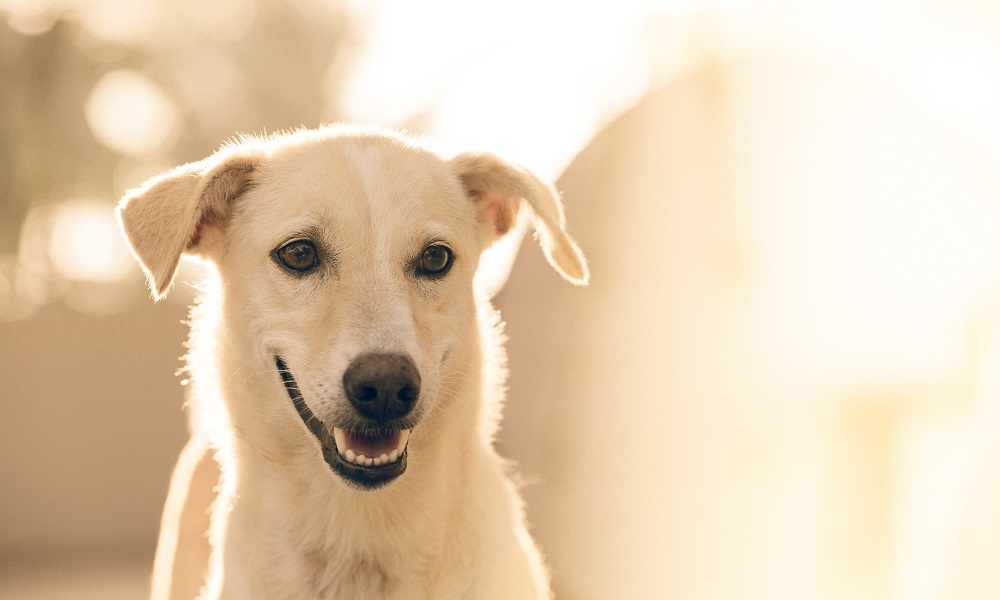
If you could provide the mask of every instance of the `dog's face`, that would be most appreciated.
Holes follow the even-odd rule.
[[[478,211],[447,164],[434,154],[368,138],[345,140],[338,144],[311,142],[278,153],[256,170],[253,185],[234,206],[226,228],[225,248],[215,260],[226,286],[238,291],[228,303],[259,342],[258,354],[265,353],[280,372],[299,415],[321,442],[325,459],[341,477],[356,485],[377,487],[405,471],[409,433],[440,398],[439,389],[443,367],[476,328],[472,280],[483,244]]]
[[[119,211],[124,229],[158,296],[168,287],[180,252],[196,253],[214,262],[222,280],[227,325],[243,361],[273,366],[286,393],[283,399],[252,408],[256,420],[247,435],[267,435],[268,427],[288,427],[296,414],[321,447],[323,459],[340,478],[357,488],[372,489],[392,481],[406,470],[409,433],[453,394],[441,392],[450,375],[475,366],[459,364],[471,346],[478,344],[473,279],[481,251],[513,226],[522,198],[533,204],[536,225],[550,261],[569,279],[583,283],[587,276],[582,257],[564,230],[558,196],[533,176],[490,155],[460,155],[449,161],[393,135],[326,130],[269,141],[246,142],[202,163],[181,168],[126,196]],[[315,444],[302,432],[302,444]]]

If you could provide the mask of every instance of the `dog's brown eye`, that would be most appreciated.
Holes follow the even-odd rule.
[[[450,268],[452,263],[452,251],[446,246],[434,244],[424,249],[421,255],[418,267],[418,272],[423,275],[436,276],[444,275]]]
[[[311,242],[307,240],[298,240],[289,243],[279,248],[275,253],[276,258],[285,267],[291,270],[299,272],[304,272],[315,268],[319,262],[318,254],[315,245]]]

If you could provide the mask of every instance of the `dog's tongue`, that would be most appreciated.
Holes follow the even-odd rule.
[[[357,454],[363,455],[369,457],[377,457],[383,454],[389,454],[396,449],[399,444],[401,433],[398,429],[393,431],[373,432],[345,432],[345,441],[348,448],[352,450]]]

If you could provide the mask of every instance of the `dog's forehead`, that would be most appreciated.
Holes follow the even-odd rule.
[[[353,228],[385,230],[397,229],[416,230],[422,225],[439,229],[466,229],[475,212],[448,163],[434,153],[390,137],[376,136],[322,138],[279,149],[262,169],[258,182],[258,193],[267,200],[260,208],[263,217],[274,224],[276,220],[287,222],[289,227],[328,226],[336,229]]]

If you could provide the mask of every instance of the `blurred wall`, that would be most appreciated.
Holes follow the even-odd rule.
[[[987,351],[1000,305],[998,290],[998,175],[972,142],[892,88],[820,61],[771,60],[713,62],[653,95],[604,130],[560,178],[571,230],[592,262],[592,285],[577,290],[557,279],[537,251],[524,249],[499,302],[508,325],[511,380],[503,451],[522,460],[531,522],[553,566],[555,587],[564,598],[958,598],[945,584],[946,557],[954,554],[955,519],[969,498],[969,464],[982,458],[960,440],[976,438],[981,403],[998,404],[971,374],[998,372]]]
[[[17,564],[71,557],[93,561],[104,554],[118,559],[124,551],[150,563],[171,468],[187,435],[183,409],[183,390],[175,373],[181,367],[186,310],[178,304],[148,302],[111,316],[96,317],[76,312],[62,305],[49,305],[26,319],[2,324],[0,331],[0,395],[4,414],[0,424],[0,515],[0,563]],[[135,279],[135,292],[142,293],[141,283]]]

